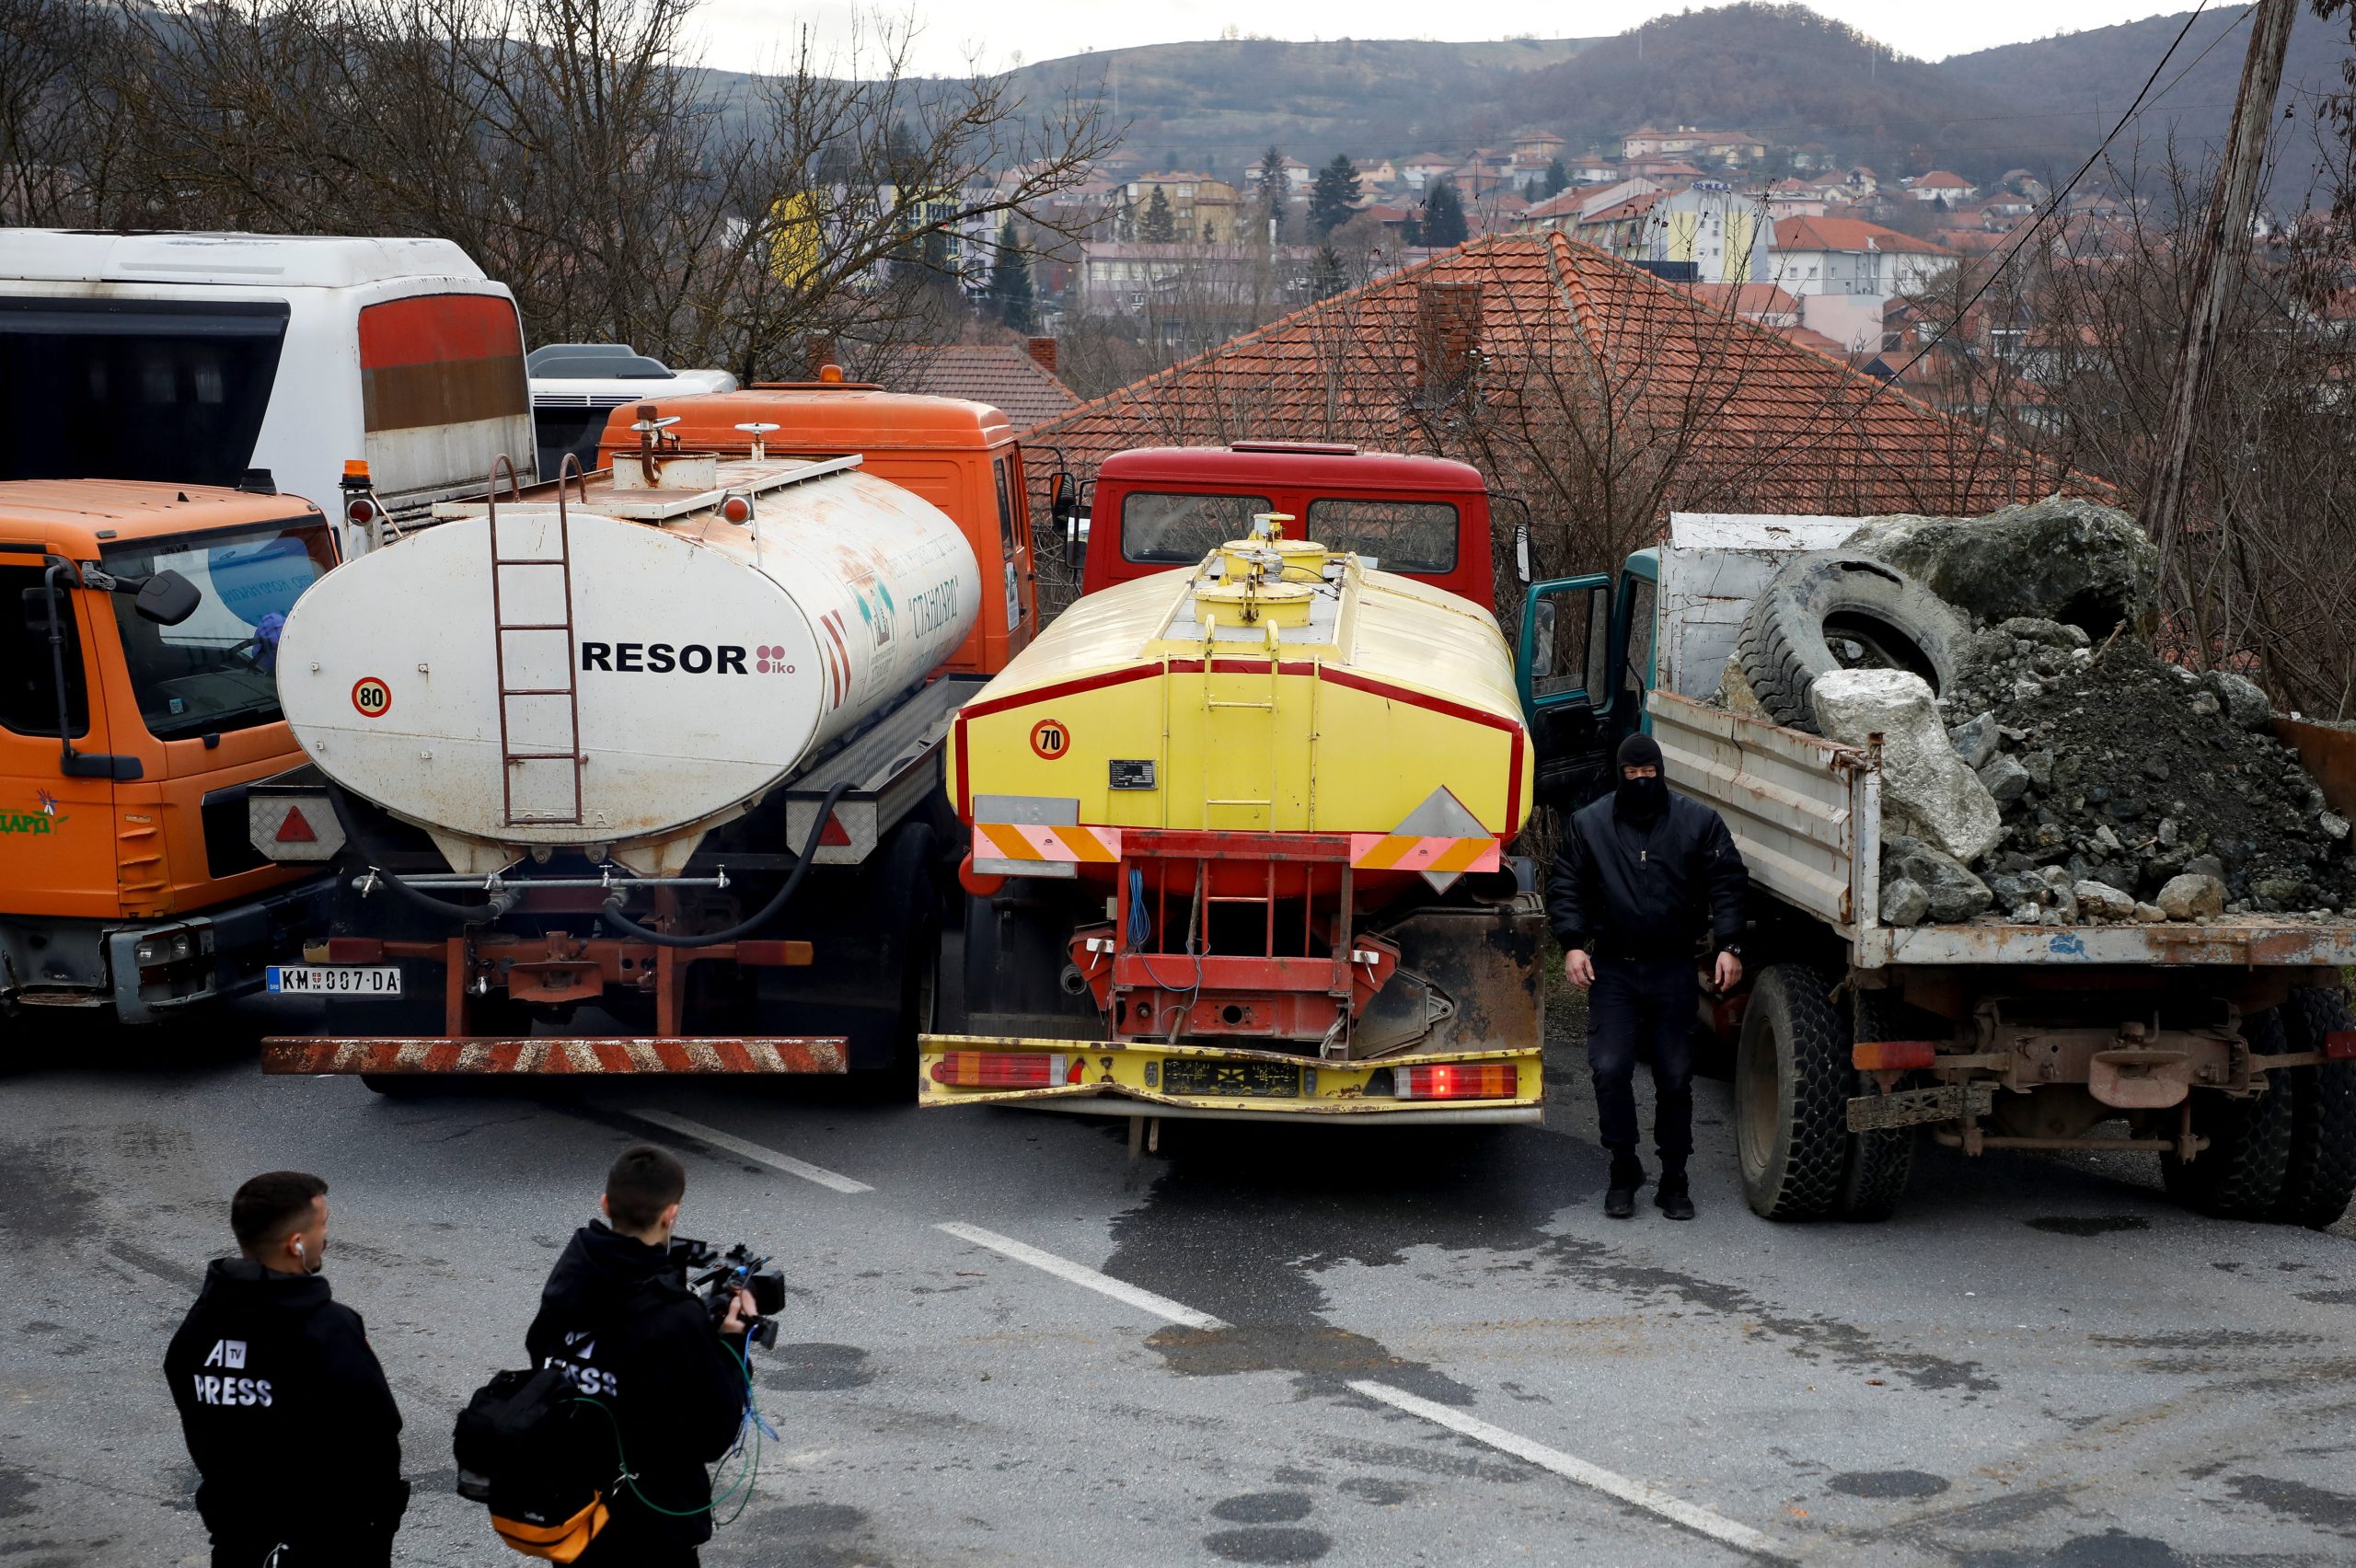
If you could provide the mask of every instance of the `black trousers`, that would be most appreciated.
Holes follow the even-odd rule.
[[[1632,1085],[1640,1045],[1648,1045],[1656,1096],[1655,1147],[1665,1164],[1681,1164],[1692,1149],[1692,1075],[1699,987],[1691,956],[1659,959],[1597,957],[1596,978],[1588,997],[1588,1058],[1598,1100],[1602,1144],[1618,1152],[1633,1152],[1640,1138]]]
[[[575,1561],[574,1568],[698,1568],[699,1553],[697,1548],[650,1539],[649,1533],[618,1517],[606,1528]]]

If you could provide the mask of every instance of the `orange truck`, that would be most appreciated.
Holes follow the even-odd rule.
[[[329,886],[318,863],[272,863],[250,846],[246,785],[302,762],[277,703],[277,631],[297,596],[339,560],[334,528],[318,509],[255,478],[240,489],[127,480],[37,479],[0,481],[0,1012],[65,1009],[150,1023],[200,1003],[260,988],[268,958],[323,924]]]

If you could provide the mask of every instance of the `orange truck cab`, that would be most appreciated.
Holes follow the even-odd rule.
[[[331,523],[310,502],[261,487],[245,490],[140,481],[74,479],[0,481],[0,1011],[34,1008],[110,1009],[125,1022],[155,1021],[191,1004],[260,988],[267,957],[323,925],[328,883],[316,866],[274,864],[250,847],[246,784],[303,761],[277,705],[276,634],[295,597],[339,559]]]
[[[600,443],[597,466],[610,468],[616,451],[636,451],[646,408],[666,423],[662,434],[690,450],[719,453],[724,459],[751,455],[758,441],[768,456],[825,457],[859,453],[864,471],[916,492],[957,522],[973,545],[986,577],[981,617],[963,646],[941,667],[944,672],[994,674],[1030,642],[1037,628],[1036,574],[1022,451],[1006,415],[989,405],[962,399],[886,392],[872,385],[842,381],[837,377],[807,383],[765,384],[733,392],[665,398],[616,409]]]

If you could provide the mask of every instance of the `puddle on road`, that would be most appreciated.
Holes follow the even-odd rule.
[[[2026,1223],[2032,1228],[2050,1233],[2083,1238],[2115,1232],[2144,1230],[2150,1228],[2150,1220],[2141,1216],[2047,1216],[2028,1219]]]
[[[1173,1142],[1168,1164],[1140,1203],[1114,1218],[1107,1273],[1213,1314],[1234,1327],[1215,1331],[1167,1328],[1148,1340],[1174,1371],[1200,1377],[1264,1370],[1293,1373],[1301,1396],[1338,1393],[1349,1379],[1370,1376],[1443,1404],[1469,1405],[1472,1390],[1430,1366],[1400,1355],[1380,1341],[1332,1323],[1317,1274],[1347,1262],[1375,1269],[1406,1264],[1408,1249],[1429,1246],[1452,1256],[1438,1282],[1473,1287],[1485,1271],[1533,1268],[1635,1307],[1694,1308],[1779,1342],[1803,1360],[1895,1376],[1925,1391],[1957,1391],[1969,1401],[2001,1387],[1978,1362],[1888,1346],[1854,1323],[1783,1308],[1746,1289],[1626,1257],[1611,1243],[1550,1232],[1564,1210],[1592,1203],[1603,1184],[1604,1155],[1597,1147],[1523,1129],[1473,1131],[1286,1128],[1192,1123]]]
[[[1926,1471],[1912,1470],[1893,1470],[1877,1471],[1846,1472],[1831,1476],[1827,1483],[1831,1491],[1852,1496],[1875,1499],[1913,1499],[1937,1495],[1950,1489],[1947,1480]]]

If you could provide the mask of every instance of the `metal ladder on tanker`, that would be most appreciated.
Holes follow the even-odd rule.
[[[1206,792],[1202,820],[1206,830],[1242,828],[1275,831],[1275,807],[1280,759],[1275,732],[1279,689],[1279,648],[1272,629],[1267,647],[1267,694],[1265,699],[1222,700],[1213,696],[1215,685],[1222,676],[1217,670],[1216,646],[1207,634],[1203,659],[1204,736],[1205,764],[1202,770]],[[1264,797],[1221,797],[1211,794],[1213,771],[1210,759],[1222,754],[1219,716],[1223,712],[1255,712],[1266,714],[1265,737],[1268,761],[1267,794]],[[1214,813],[1237,810],[1261,812],[1262,817],[1258,824],[1214,821]],[[1228,679],[1249,673],[1227,672]]]
[[[496,485],[501,466],[506,467],[512,501],[523,500],[513,462],[502,454],[494,464],[486,504],[487,534],[490,547],[503,807],[506,825],[583,824],[576,659],[570,566],[569,526],[563,487],[568,472],[580,483],[585,502],[585,482],[577,457],[568,452],[559,471],[556,492],[556,552],[553,556],[507,557],[501,555]],[[510,622],[505,618],[502,574],[512,569],[554,569],[561,574],[561,618],[552,621]],[[562,686],[510,686],[508,639],[513,633],[563,633],[565,647]],[[564,698],[564,750],[517,750],[512,737],[511,703],[514,698]],[[570,780],[571,811],[550,810],[517,814],[514,799],[517,768],[549,763],[567,764]]]

